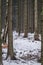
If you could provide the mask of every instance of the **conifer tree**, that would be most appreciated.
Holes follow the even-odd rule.
[[[38,0],[35,0],[35,31],[34,38],[35,40],[39,40],[38,28],[38,7],[37,9],[38,5],[37,7]]]
[[[12,0],[8,0],[8,57],[9,55],[12,60],[15,59],[16,59],[14,55],[13,48],[13,39],[12,26]]]

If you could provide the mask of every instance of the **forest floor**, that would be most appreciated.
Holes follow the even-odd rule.
[[[27,38],[23,38],[23,35],[25,34],[21,33],[19,37],[17,32],[16,34],[16,31],[15,30],[13,33],[13,48],[16,58],[19,58],[16,60],[10,60],[10,58],[6,59],[8,60],[3,60],[6,58],[7,52],[7,48],[3,48],[2,50],[3,54],[2,53],[3,61],[3,65],[41,65],[40,61],[39,63],[41,57],[41,35],[39,35],[39,39],[40,39],[39,41],[35,41],[34,38],[34,33],[28,33],[28,37]],[[8,40],[7,39],[7,41],[8,41]]]

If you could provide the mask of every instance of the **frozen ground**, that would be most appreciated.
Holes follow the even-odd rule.
[[[41,55],[41,36],[39,34],[39,37],[40,41],[35,41],[34,38],[34,33],[28,33],[28,37],[27,38],[23,38],[23,34],[24,36],[23,32],[22,35],[21,33],[19,37],[18,35],[19,34],[14,31],[13,34],[13,48],[16,55],[15,55],[18,59],[19,60],[15,60],[13,61],[8,58],[7,60],[3,60],[3,65],[40,65],[42,64],[37,61],[40,59]],[[2,52],[5,53],[1,56],[4,58],[5,58],[7,53],[7,49],[2,49]]]

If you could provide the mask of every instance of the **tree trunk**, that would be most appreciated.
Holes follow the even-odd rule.
[[[28,35],[28,20],[27,17],[28,19],[27,15],[28,13],[27,8],[27,4],[28,4],[27,0],[24,0],[24,37],[27,37]]]
[[[5,25],[4,32],[2,39],[4,40],[3,43],[6,44],[6,40],[8,31],[8,21]]]
[[[42,27],[41,38],[41,55],[42,65],[43,65],[43,20],[40,22],[42,23]]]
[[[42,8],[41,17],[42,15],[41,24],[42,24],[41,27],[42,28],[41,35],[41,60],[42,64],[40,65],[43,65],[43,0],[42,1]]]
[[[37,3],[38,0],[35,0],[35,31],[34,38],[35,40],[39,40],[38,28],[38,14]]]
[[[17,24],[17,29],[18,35],[20,35],[21,27],[21,11],[20,13],[21,9],[21,0],[18,0],[18,16],[16,17],[18,17],[17,21],[18,19]]]
[[[7,25],[5,25],[9,22],[6,23],[7,19],[6,21],[7,17],[6,14],[7,16],[7,11],[8,7],[7,9],[8,5],[8,1],[7,3],[8,0],[3,0],[2,3],[2,25],[3,25],[3,21],[4,23],[4,28],[3,26],[4,29],[3,37],[2,37],[4,45],[6,42],[7,32],[6,34],[7,30]],[[4,6],[5,11],[4,13],[3,8]],[[4,21],[3,20],[3,16],[4,16]],[[4,14],[4,15],[3,15],[3,14]]]
[[[13,51],[13,39],[12,26],[12,0],[8,0],[8,57],[9,55],[12,60],[16,58],[15,57]]]
[[[2,46],[1,34],[1,29],[2,25],[1,27],[2,22],[1,21],[1,2],[3,1],[0,0],[0,65],[4,65],[2,63],[2,48],[1,44]]]
[[[4,26],[5,24],[4,32],[4,36],[3,34],[4,38],[4,43],[5,45],[6,41],[8,30],[8,18],[7,20],[8,16],[8,0],[6,0],[6,5],[5,3],[6,7],[6,11],[5,14],[6,12],[5,19],[5,23]]]
[[[16,32],[18,32],[18,2],[17,0],[16,7]]]
[[[21,0],[21,12],[20,10],[21,16],[21,33],[25,32],[23,31],[24,21],[24,14],[23,16],[24,10],[24,2],[25,1]]]
[[[18,32],[20,36],[21,28],[21,11],[20,13],[21,9],[21,0],[18,0]]]

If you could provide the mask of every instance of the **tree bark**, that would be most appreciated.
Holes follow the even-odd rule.
[[[1,5],[2,1],[0,0],[0,65],[4,65],[2,63],[2,47],[1,44],[2,46],[1,34],[2,25],[1,18]]]
[[[13,50],[13,39],[12,26],[12,0],[8,0],[8,57],[9,55],[12,60],[15,59],[15,58]]]
[[[27,2],[28,4],[27,0],[24,0],[24,37],[27,37],[28,35],[28,20],[27,17],[28,19],[27,14],[28,14],[27,7]]]
[[[20,10],[21,16],[21,33],[25,32],[23,31],[24,25],[24,14],[23,16],[24,12],[24,2],[25,1],[21,0],[21,12]]]
[[[40,22],[42,23],[42,27],[41,38],[41,57],[42,65],[43,65],[43,20]]]
[[[41,34],[41,60],[42,64],[40,65],[43,65],[43,0],[42,1],[42,10],[41,15],[42,19],[41,17],[41,22],[42,26],[41,24],[41,31],[42,29]]]
[[[19,10],[18,6],[18,2],[17,0],[16,9],[16,32],[18,32],[18,8]]]
[[[18,35],[20,35],[21,29],[21,11],[20,13],[21,9],[21,0],[18,0],[18,10],[17,21],[17,29]]]
[[[35,0],[35,31],[34,38],[35,40],[39,40],[38,28],[38,14],[37,3],[38,0]]]
[[[20,36],[21,28],[21,11],[20,13],[21,9],[21,0],[18,0],[18,32]]]

